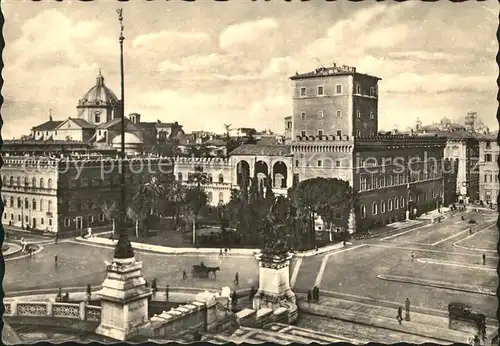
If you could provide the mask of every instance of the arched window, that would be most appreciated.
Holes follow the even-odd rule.
[[[21,178],[19,177],[17,177],[16,181],[16,185],[19,186],[21,186]]]
[[[44,200],[42,199],[40,199],[40,211],[43,211],[44,209]]]
[[[29,186],[29,182],[28,177],[25,177],[24,180],[24,186],[27,187]]]
[[[36,179],[34,176],[32,179],[32,187],[35,188],[36,186]]]
[[[400,200],[400,204],[401,208],[404,208],[405,206],[405,201],[404,197],[401,197]]]
[[[218,178],[219,182],[219,183],[223,183],[224,182],[224,178],[222,173],[219,174],[219,180]]]
[[[394,199],[390,198],[388,200],[388,211],[392,211],[393,209],[393,200]]]
[[[52,184],[52,180],[50,177],[48,180],[48,189],[52,189],[53,188]]]
[[[69,227],[70,225],[70,220],[69,218],[65,218],[64,221],[64,226]]]
[[[22,201],[20,197],[18,197],[17,202],[17,206],[18,208],[22,208]]]
[[[24,207],[25,209],[29,209],[29,202],[27,198],[25,198],[24,203]]]
[[[386,209],[386,203],[385,201],[381,201],[381,206],[380,210],[381,208],[381,213],[385,213]]]
[[[13,186],[14,184],[14,180],[12,176],[11,175],[9,180],[10,182],[10,186]]]
[[[360,214],[361,218],[365,218],[366,216],[366,207],[363,203],[360,207]]]
[[[13,207],[11,208],[15,207],[14,199],[15,198],[11,196],[10,199],[10,207]]]
[[[372,215],[377,215],[378,211],[378,206],[377,202],[373,202],[372,207]]]
[[[34,198],[32,201],[32,206],[33,210],[36,210],[37,206],[36,204],[36,200]]]
[[[49,200],[48,202],[48,206],[47,210],[48,212],[52,212],[52,201]]]
[[[219,203],[223,203],[224,202],[223,193],[224,192],[220,192],[219,195]]]
[[[394,208],[395,210],[399,209],[399,202],[398,198],[394,198]]]
[[[7,185],[8,183],[8,181],[7,176],[3,176],[2,181],[3,181],[3,185]]]
[[[40,188],[43,188],[41,189],[45,188],[44,183],[44,179],[42,178],[40,178]]]
[[[181,172],[179,172],[177,176],[177,180],[180,181],[184,180],[183,179],[183,176]]]

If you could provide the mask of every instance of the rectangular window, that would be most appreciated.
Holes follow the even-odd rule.
[[[322,167],[322,160],[318,160],[317,162],[317,166],[320,167]]]
[[[491,149],[491,142],[490,141],[486,141],[485,144],[485,148],[487,149]]]
[[[320,112],[319,110],[317,114],[318,118],[318,119],[322,119],[324,118],[324,114],[322,110],[320,110]]]
[[[306,136],[306,131],[302,130],[301,132],[301,136],[304,137]]]
[[[306,93],[306,89],[305,87],[301,87],[300,90],[300,95],[301,97],[305,97],[307,95]]]
[[[357,131],[356,133],[359,138],[361,135],[361,130],[357,130]]]
[[[52,219],[48,219],[48,225],[51,226],[52,226]]]
[[[324,94],[324,87],[322,86],[318,86],[317,91],[317,95],[319,96],[323,96]]]
[[[305,120],[306,116],[306,112],[301,112],[301,119],[304,120]]]
[[[485,162],[491,162],[492,160],[492,154],[485,154]]]
[[[358,109],[356,115],[358,119],[361,118],[361,111],[359,110]]]
[[[342,94],[342,85],[338,84],[336,86],[336,94]]]
[[[367,189],[367,181],[366,176],[362,175],[364,176],[360,176],[360,190],[363,191]]]
[[[335,166],[338,167],[342,166],[341,165],[341,161],[340,160],[336,160],[335,162]],[[366,178],[365,179],[366,181]]]
[[[336,134],[337,132],[337,136],[341,137],[342,135],[342,131],[341,130],[337,130]]]
[[[361,95],[361,85],[357,84],[356,87],[356,94]]]
[[[370,87],[370,96],[374,96],[374,87]]]
[[[337,117],[341,117],[342,115],[342,110],[338,110],[336,111]]]
[[[318,130],[318,136],[321,137],[323,136],[323,131],[322,130]]]

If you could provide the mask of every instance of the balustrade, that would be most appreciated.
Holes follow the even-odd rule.
[[[77,319],[81,320],[96,321],[100,321],[101,315],[101,307],[88,305],[83,302],[79,303],[42,302],[22,302],[10,301],[4,303],[4,315],[7,316],[40,317]]]

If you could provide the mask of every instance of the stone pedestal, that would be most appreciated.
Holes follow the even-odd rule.
[[[296,321],[298,308],[297,308],[295,295],[290,286],[290,260],[293,256],[290,254],[279,256],[268,256],[263,254],[259,254],[255,256],[259,262],[259,288],[255,296],[253,303],[254,307],[259,309],[268,308],[274,310],[283,307],[288,309],[290,315],[289,319],[290,323]]]
[[[152,289],[145,287],[145,280],[142,275],[142,262],[137,262],[134,257],[129,259],[114,259],[112,263],[106,262],[107,277],[102,284],[102,288],[98,293],[101,300],[101,322],[95,333],[123,341],[139,335],[149,335],[150,323],[148,317],[148,302],[149,298],[152,294]]]

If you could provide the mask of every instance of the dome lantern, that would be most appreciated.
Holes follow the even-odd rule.
[[[104,78],[101,73],[101,69],[99,69],[99,73],[96,79],[96,85],[99,86],[104,86]]]

